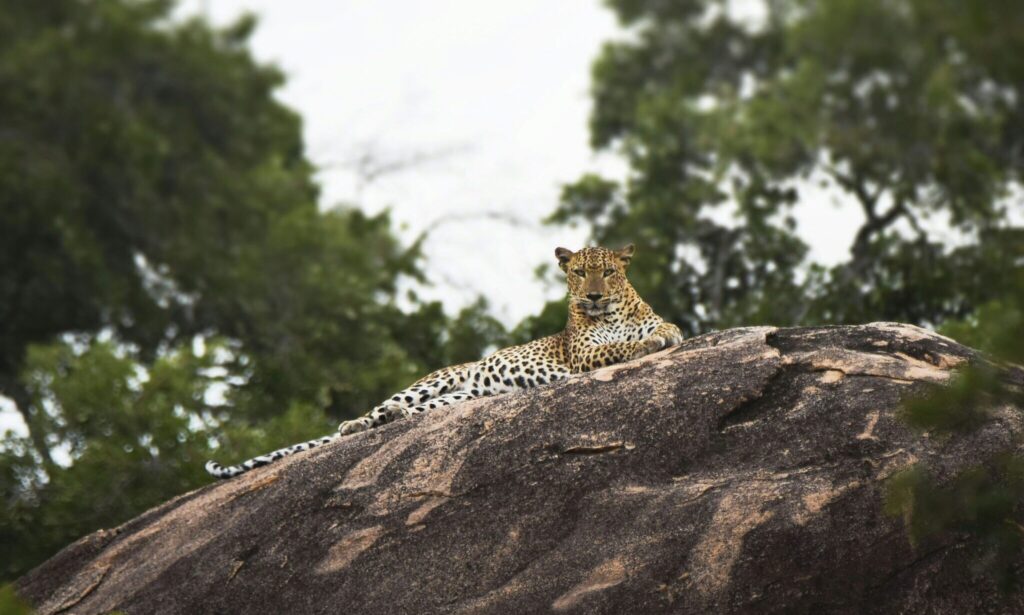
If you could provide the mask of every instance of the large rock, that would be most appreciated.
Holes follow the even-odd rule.
[[[360,613],[770,613],[939,613],[1024,612],[1020,596],[1004,597],[971,567],[972,545],[965,537],[952,536],[913,550],[901,522],[881,512],[885,478],[920,460],[947,474],[999,451],[1015,450],[1023,426],[1012,409],[972,435],[933,439],[906,428],[897,417],[901,398],[949,380],[956,366],[977,356],[953,341],[908,325],[876,324],[853,327],[731,330],[690,339],[680,347],[533,391],[477,401],[377,429],[176,498],[115,529],[97,532],[75,543],[19,581],[18,588],[42,613]]]

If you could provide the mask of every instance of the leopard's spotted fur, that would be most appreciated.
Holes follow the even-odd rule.
[[[636,358],[678,343],[683,339],[679,328],[662,320],[639,296],[629,283],[625,275],[634,251],[633,245],[616,251],[598,247],[586,248],[574,253],[564,248],[557,248],[556,253],[561,269],[566,272],[569,297],[568,323],[563,332],[522,345],[502,349],[481,360],[441,369],[417,381],[359,418],[341,423],[337,434],[302,443],[251,459],[237,466],[223,467],[211,461],[205,468],[215,477],[228,478],[294,453],[328,443],[334,439],[465,400],[538,386],[565,379],[569,375]]]

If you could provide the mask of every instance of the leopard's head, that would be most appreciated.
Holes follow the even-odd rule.
[[[567,275],[567,283],[570,301],[581,307],[589,316],[597,316],[607,311],[610,305],[621,298],[626,291],[631,288],[626,276],[626,272],[634,252],[634,246],[631,244],[619,250],[611,250],[600,247],[584,248],[576,252],[561,247],[554,250],[560,267]]]

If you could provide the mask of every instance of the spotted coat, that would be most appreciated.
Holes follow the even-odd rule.
[[[634,252],[633,245],[616,251],[598,247],[588,248],[575,252],[562,248],[555,250],[560,268],[566,272],[569,301],[568,322],[562,332],[521,345],[502,349],[481,360],[444,368],[427,375],[374,408],[364,416],[341,423],[338,433],[287,447],[256,457],[236,466],[223,467],[212,461],[206,464],[207,471],[218,478],[228,478],[289,455],[327,443],[337,438],[470,399],[541,386],[564,379],[571,375],[636,358],[678,343],[683,339],[678,327],[661,319],[639,296],[625,276]]]

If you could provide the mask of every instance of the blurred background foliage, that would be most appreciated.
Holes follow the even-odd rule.
[[[560,330],[566,317],[563,302],[553,302],[507,332],[482,300],[453,315],[405,290],[407,281],[426,283],[419,243],[402,244],[387,214],[369,216],[352,203],[324,208],[301,135],[301,119],[274,97],[285,75],[252,59],[247,43],[256,23],[249,17],[221,29],[199,19],[173,20],[168,0],[14,0],[0,16],[0,393],[14,401],[28,429],[26,436],[8,432],[1,443],[0,580],[15,578],[81,534],[115,524],[207,480],[201,464],[211,455],[228,462],[325,432],[432,368],[474,359],[492,347]],[[591,146],[626,161],[626,177],[571,177],[548,221],[587,225],[596,244],[637,244],[644,262],[630,277],[655,310],[693,334],[736,325],[837,324],[893,319],[936,327],[1007,362],[1024,363],[1024,235],[1020,186],[1024,145],[1024,4],[1010,0],[766,0],[764,18],[742,17],[723,0],[609,0],[625,34],[605,45],[593,66]],[[1010,527],[1022,489],[1014,463],[993,461],[987,479],[965,479],[972,497],[950,496],[920,473],[895,486],[889,508],[906,513],[910,502],[949,496],[976,503],[985,486],[1003,508],[950,507],[946,518],[908,517],[915,538],[939,530],[997,526],[997,543],[1020,533]],[[924,428],[970,428],[1000,401],[1021,393],[995,371],[967,372],[957,387],[908,408],[908,419]],[[846,262],[827,267],[810,260],[798,207],[823,207],[826,192],[857,204],[864,214]]]
[[[199,20],[172,22],[170,1],[8,2],[0,16],[0,221],[0,392],[14,401],[28,428],[27,438],[7,433],[0,450],[0,491],[5,505],[0,516],[0,578],[14,578],[70,541],[94,529],[111,526],[208,480],[201,466],[211,456],[233,461],[333,430],[339,419],[359,414],[430,368],[478,357],[503,331],[480,302],[449,318],[438,305],[399,295],[401,278],[422,279],[417,245],[401,246],[386,215],[368,216],[350,205],[320,211],[313,167],[304,153],[300,118],[273,97],[284,78],[278,70],[255,63],[246,46],[255,22],[249,17],[221,30]]]
[[[728,10],[728,3],[703,0],[611,0],[629,36],[605,46],[593,68],[592,146],[620,153],[631,169],[625,182],[589,175],[567,186],[553,220],[590,222],[599,243],[637,242],[646,258],[658,260],[634,276],[641,294],[691,333],[738,324],[852,323],[883,319],[937,325],[951,318],[962,318],[1000,293],[1006,247],[1024,239],[1020,229],[1007,229],[1007,206],[1020,207],[1019,183],[1024,147],[1024,6],[1014,1],[973,2],[948,0],[770,0],[764,22],[753,25]],[[857,204],[865,214],[846,262],[829,268],[809,264],[793,207],[818,195],[821,185]],[[954,232],[960,240],[955,248],[929,236],[929,226]]]

